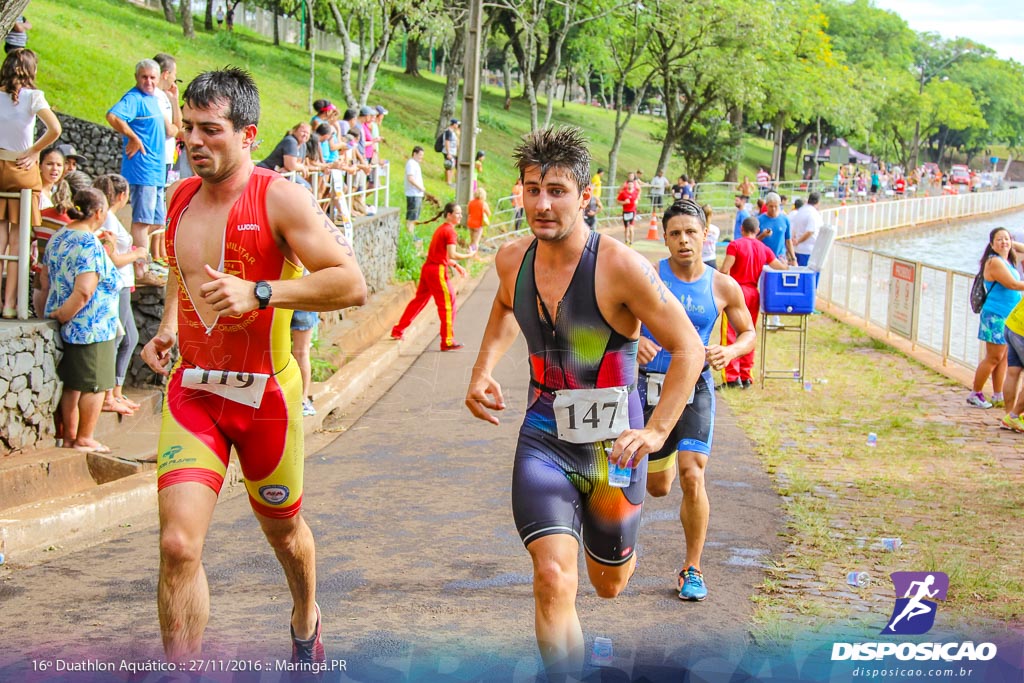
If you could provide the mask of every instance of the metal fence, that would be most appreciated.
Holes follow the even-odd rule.
[[[969,307],[969,294],[975,273],[937,267],[872,251],[861,247],[837,241],[821,275],[817,297],[853,316],[897,334],[890,317],[890,290],[893,285],[893,263],[897,260],[913,263],[916,275],[913,287],[910,342],[940,355],[944,364],[950,360],[971,370],[977,366],[983,348],[977,338],[979,317]],[[837,237],[849,237],[894,228],[914,226],[930,222],[963,219],[1024,206],[1024,188],[1006,191],[936,197],[827,209],[822,212],[826,223],[837,227]]]

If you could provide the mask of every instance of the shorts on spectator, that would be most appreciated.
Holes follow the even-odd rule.
[[[652,194],[651,196],[652,204],[653,209],[660,209],[663,204],[663,195],[656,195]]]
[[[141,185],[129,185],[130,201],[132,208],[132,223],[164,226],[166,218],[164,200],[164,187]]]
[[[307,331],[313,329],[318,325],[319,319],[317,312],[294,310],[292,317],[290,329],[296,331]]]
[[[1004,335],[1005,323],[1005,317],[1004,317],[983,309],[980,315],[978,339],[984,342],[994,344],[1003,345],[1007,343]]]
[[[423,201],[423,196],[406,196],[406,221],[415,221],[419,219]]]
[[[0,160],[0,192],[19,192],[23,189],[33,190],[32,197],[32,225],[40,225],[41,221],[39,202],[41,182],[38,164],[33,164],[29,169],[19,169],[14,160]],[[0,220],[18,223],[20,219],[20,199],[14,198],[0,198]]]
[[[58,367],[58,375],[67,389],[89,393],[96,393],[112,389],[115,384],[115,371],[116,339],[88,344],[79,344],[63,343],[63,355]]]

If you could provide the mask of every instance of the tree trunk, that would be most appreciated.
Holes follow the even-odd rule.
[[[504,51],[503,68],[503,72],[504,86],[506,98],[506,104],[510,103],[511,99],[511,83],[512,79],[511,58],[512,57],[511,52],[510,45],[507,43]]]
[[[561,100],[561,106],[564,110],[566,106],[566,100],[572,88],[572,81],[573,74],[571,69],[567,67],[566,72],[566,76],[564,84],[563,93]]]
[[[161,0],[165,20],[170,23],[177,24],[177,21],[174,7],[173,0]]]
[[[742,131],[744,114],[742,106],[736,106],[731,109],[729,113],[730,124],[734,131]],[[738,182],[738,175],[739,155],[737,155],[736,160],[726,171],[724,181],[734,183]]]
[[[361,14],[358,19],[359,49],[360,61],[358,66],[357,75],[356,89],[361,91],[363,86],[365,69],[366,55],[366,32],[364,19]]]
[[[583,85],[585,93],[586,104],[590,106],[592,99],[591,82],[592,70],[589,66],[585,68],[583,75]]]
[[[394,25],[391,14],[391,5],[385,5],[384,13],[381,18],[382,32],[380,39],[369,59],[366,63],[365,73],[361,79],[360,98],[360,105],[366,105],[375,83],[375,77],[381,63],[386,56],[393,35]]]
[[[446,64],[447,72],[446,81],[435,138],[448,126],[448,121],[455,117],[457,93],[463,65],[466,34],[466,25],[467,17],[464,11],[461,15],[461,21],[454,26],[454,37],[451,47],[445,51],[446,58],[450,57]]]
[[[348,107],[354,107],[356,103],[351,84],[351,75],[353,55],[349,27],[335,0],[328,0],[328,6],[334,19],[338,33],[342,37],[343,47],[343,60],[340,66],[341,91]]]
[[[280,46],[280,33],[278,11],[277,4],[271,9],[273,30],[273,46]]]
[[[793,172],[801,178],[803,177],[803,171],[801,165],[805,143],[810,135],[803,135],[799,137],[795,158],[795,162]]]
[[[417,77],[421,76],[418,62],[419,58],[420,42],[418,37],[408,39],[406,51],[406,61],[405,74]]]
[[[786,113],[780,111],[776,116],[773,123],[774,129],[773,156],[771,170],[771,174],[774,180],[781,180],[784,175],[784,158],[783,139]]]
[[[204,21],[204,27],[206,31],[213,31],[213,6],[214,0],[207,0],[205,8]]]
[[[179,7],[179,11],[181,15],[181,20],[183,31],[183,35],[188,39],[195,39],[195,33],[191,8],[191,4],[190,0],[180,0]]]

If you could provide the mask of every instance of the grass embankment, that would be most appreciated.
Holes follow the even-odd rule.
[[[799,381],[768,380],[764,390],[722,392],[741,426],[751,439],[783,498],[791,549],[765,581],[757,601],[755,634],[762,641],[785,641],[798,631],[836,628],[844,623],[882,628],[892,606],[893,590],[887,575],[893,571],[943,571],[950,576],[949,600],[942,606],[942,622],[948,629],[987,621],[1020,622],[1024,615],[1024,575],[1020,563],[1024,530],[1024,509],[1021,505],[1022,473],[999,464],[991,432],[956,419],[962,392],[950,381],[850,327],[823,316],[813,316],[809,332],[807,376],[813,382],[809,393]],[[796,367],[795,336],[773,332],[768,341],[768,369]],[[847,572],[865,569],[874,579],[867,589],[846,586]],[[904,547],[897,553],[881,552],[877,539],[900,536]],[[865,446],[869,432],[877,433],[877,448]]]

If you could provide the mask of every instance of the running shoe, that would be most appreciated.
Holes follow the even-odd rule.
[[[316,410],[311,399],[307,398],[303,400],[302,409],[302,414],[305,418],[305,416],[313,416],[317,414]]]
[[[464,348],[464,344],[457,341],[453,341],[450,345],[442,344],[440,348],[441,351],[444,352],[456,350]]]
[[[979,408],[988,409],[993,407],[991,403],[984,399],[984,395],[979,392],[976,392],[969,395],[969,396],[966,400],[969,405]]]
[[[705,599],[707,595],[707,591],[701,571],[691,566],[679,572],[679,599],[693,601],[701,601]]]
[[[1000,428],[1022,433],[1024,433],[1024,418],[1019,417],[1012,417],[1009,415],[1004,415],[1000,422]]]
[[[317,619],[316,628],[314,637],[307,641],[300,640],[296,638],[293,628],[290,625],[290,632],[293,644],[293,648],[291,661],[293,664],[306,663],[324,663],[326,659],[324,646],[322,640],[322,634],[321,613],[318,604],[314,603]]]
[[[1001,408],[1005,407],[1005,401],[1003,397],[999,396],[1000,397],[994,396],[987,401],[990,403],[993,408]]]

